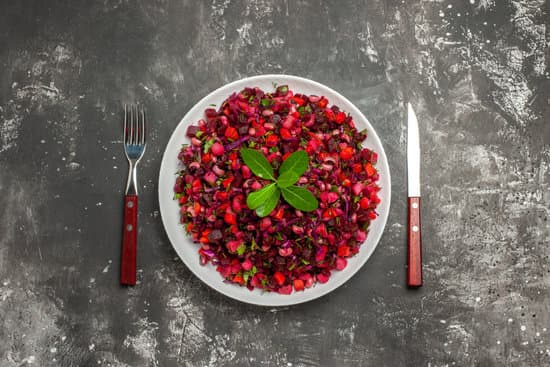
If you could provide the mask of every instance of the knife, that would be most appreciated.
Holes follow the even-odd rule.
[[[407,115],[408,120],[407,133],[407,162],[408,184],[408,216],[407,239],[407,285],[410,287],[421,287],[423,282],[422,279],[422,256],[421,233],[420,200],[421,196],[420,191],[420,149],[418,125],[417,119],[411,104],[408,102]]]

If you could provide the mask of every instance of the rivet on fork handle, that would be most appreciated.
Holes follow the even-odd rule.
[[[124,201],[124,216],[123,239],[121,264],[120,283],[123,285],[136,285],[137,251],[137,229],[138,199],[137,195],[126,195]]]

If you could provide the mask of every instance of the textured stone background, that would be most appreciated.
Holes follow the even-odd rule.
[[[34,1],[2,1],[0,18],[0,366],[348,366],[550,366],[550,189],[550,151],[549,4],[541,0],[291,1],[252,0]],[[392,168],[394,198],[386,233],[370,262],[342,288],[318,300],[291,308],[271,309],[248,306],[219,295],[200,282],[177,259],[163,231],[157,204],[156,185],[162,150],[179,119],[201,96],[230,81],[261,73],[287,73],[312,78],[344,93],[365,112],[383,140]],[[128,290],[117,285],[122,216],[122,193],[127,168],[120,142],[120,104],[131,99],[144,101],[151,117],[150,144],[141,168],[140,285]],[[405,129],[402,104],[404,95],[414,101],[420,122],[423,154],[423,213],[426,286],[417,292],[405,289]]]

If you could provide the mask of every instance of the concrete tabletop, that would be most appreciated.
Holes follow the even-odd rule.
[[[0,366],[328,366],[550,366],[550,163],[549,6],[542,0],[476,0],[268,1],[264,0],[50,1],[4,1],[0,6]],[[349,282],[329,295],[305,304],[283,308],[264,308],[244,304],[217,293],[197,279],[176,256],[164,232],[158,208],[157,183],[161,155],[174,127],[195,102],[216,88],[239,78],[266,73],[283,73],[312,78],[344,94],[366,114],[383,141],[392,171],[392,207],[386,231],[373,257]],[[136,100],[145,103],[150,117],[149,146],[140,168],[140,221],[137,287],[123,288],[118,285],[122,218],[122,197],[128,168],[121,145],[121,103]],[[424,287],[414,291],[405,287],[406,159],[405,99],[413,102],[419,121],[422,148]]]

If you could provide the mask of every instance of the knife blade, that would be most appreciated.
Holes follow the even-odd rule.
[[[420,191],[420,147],[418,123],[416,116],[411,104],[407,103],[407,165],[408,187],[408,216],[407,239],[407,285],[410,287],[421,287],[423,283],[422,276],[422,252],[421,235],[420,200],[421,196]]]

